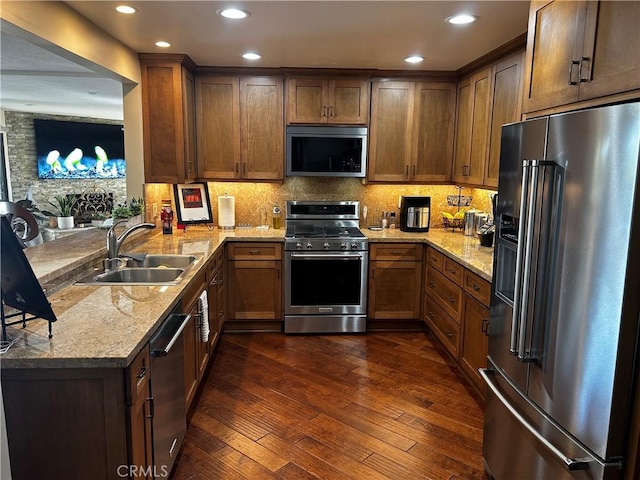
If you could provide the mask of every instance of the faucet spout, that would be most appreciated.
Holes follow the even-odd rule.
[[[118,237],[115,232],[115,227],[127,221],[124,218],[115,222],[108,231],[106,236],[108,259],[113,259],[118,257],[119,250],[125,239],[132,233],[137,230],[144,228],[148,229],[155,228],[155,225],[150,223],[142,223],[134,225],[126,230]]]

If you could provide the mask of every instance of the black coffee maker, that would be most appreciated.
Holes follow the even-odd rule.
[[[408,232],[428,232],[430,223],[430,197],[410,196],[403,196],[401,201],[400,214],[400,230]]]

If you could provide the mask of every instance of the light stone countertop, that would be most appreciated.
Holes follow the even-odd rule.
[[[185,232],[175,229],[173,235],[163,235],[158,231],[142,231],[128,239],[120,252],[137,252],[177,254],[194,254],[198,259],[179,286],[111,286],[71,285],[73,279],[90,266],[98,264],[106,255],[105,230],[91,230],[25,250],[38,281],[44,286],[51,285],[48,296],[58,321],[53,324],[53,337],[48,339],[48,322],[41,320],[29,321],[24,329],[17,326],[8,327],[9,338],[17,340],[7,353],[0,356],[0,368],[124,368],[128,366],[165,318],[178,303],[183,293],[192,283],[211,255],[226,241],[284,241],[284,229],[275,230],[239,229],[227,232],[194,225]],[[373,231],[362,228],[370,242],[423,242],[434,247],[487,280],[491,280],[493,248],[481,247],[476,237],[466,237],[461,233],[435,229],[426,233],[412,233],[395,230]],[[56,291],[56,278],[64,285]]]

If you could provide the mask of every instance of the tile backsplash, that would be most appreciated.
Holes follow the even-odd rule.
[[[447,205],[447,196],[452,195],[472,196],[471,207],[491,213],[491,196],[495,191],[466,187],[459,189],[453,185],[417,185],[363,184],[362,180],[349,178],[303,177],[288,177],[282,184],[237,182],[207,182],[214,222],[217,226],[218,212],[217,197],[226,194],[235,196],[235,216],[236,225],[242,223],[259,224],[261,211],[265,210],[270,221],[273,205],[277,201],[284,210],[284,205],[287,200],[348,200],[361,201],[361,206],[367,206],[368,212],[366,220],[361,219],[361,226],[379,225],[383,210],[399,212],[399,196],[431,196],[431,227],[442,227],[442,211],[455,213],[458,207]],[[153,204],[156,203],[159,212],[162,200],[169,198],[175,203],[172,185],[158,184],[145,184],[146,218],[152,220]]]

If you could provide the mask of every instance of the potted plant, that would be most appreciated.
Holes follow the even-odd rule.
[[[130,219],[133,215],[128,205],[124,204],[120,204],[113,208],[112,212],[112,216],[114,220],[117,219]]]
[[[49,201],[49,204],[57,210],[57,224],[59,229],[72,229],[74,225],[73,209],[77,201],[74,195],[68,194],[54,196],[54,201]]]
[[[144,198],[138,198],[132,197],[128,205],[132,215],[131,221],[129,222],[133,224],[142,223],[143,219],[144,207]]]
[[[92,226],[100,228],[104,222],[107,218],[106,214],[102,212],[97,212],[92,215],[91,222]]]

